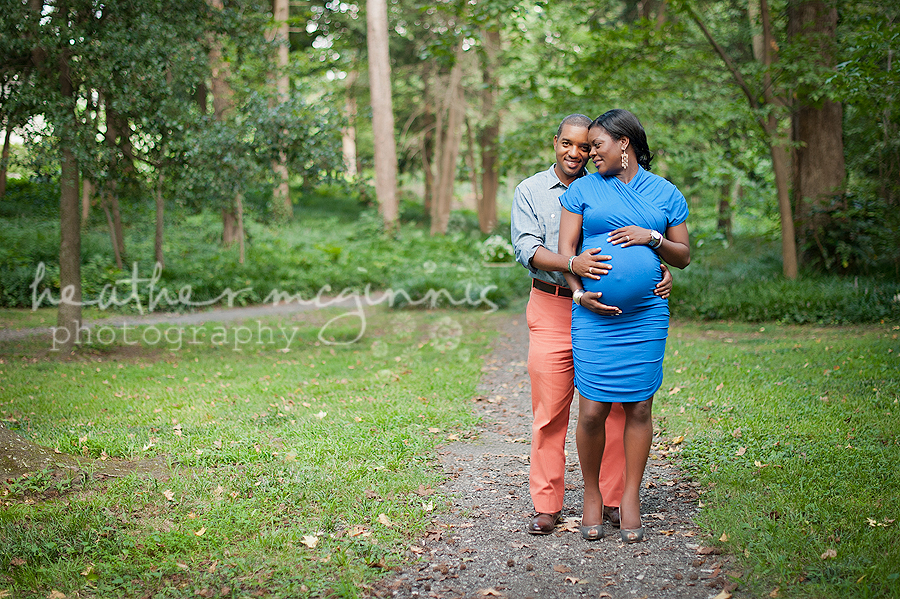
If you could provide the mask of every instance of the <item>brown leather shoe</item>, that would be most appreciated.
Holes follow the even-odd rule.
[[[604,506],[604,516],[605,520],[609,522],[613,527],[620,528],[620,513],[618,507],[614,507]]]
[[[561,512],[554,513],[538,513],[533,517],[528,526],[527,531],[529,534],[544,535],[552,533],[561,518]]]

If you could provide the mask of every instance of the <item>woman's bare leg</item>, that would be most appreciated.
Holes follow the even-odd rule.
[[[648,457],[653,435],[652,416],[652,405],[653,397],[647,400],[638,402],[622,403],[626,416],[624,435],[625,457],[625,482],[622,500],[620,507],[620,525],[622,529],[637,529],[641,527],[640,506],[640,486]]]
[[[603,523],[602,506],[603,502],[599,487],[600,468],[605,444],[605,422],[612,404],[593,401],[580,396],[579,401],[579,415],[576,430],[576,444],[584,482],[583,510],[582,525],[587,526]]]

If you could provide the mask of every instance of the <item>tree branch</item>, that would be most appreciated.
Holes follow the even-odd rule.
[[[760,109],[759,103],[749,86],[746,82],[734,63],[719,43],[713,37],[708,29],[696,13],[692,7],[688,6],[687,9],[690,16],[697,25],[717,53],[721,58],[737,83],[744,93],[753,109],[756,110]]]

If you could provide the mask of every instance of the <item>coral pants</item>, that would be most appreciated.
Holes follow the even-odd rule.
[[[532,288],[526,312],[529,335],[528,369],[531,381],[533,416],[529,487],[535,511],[541,513],[554,513],[562,509],[565,486],[565,442],[571,404],[575,390],[571,335],[571,299],[558,296]],[[615,403],[612,407],[606,422],[606,440],[599,482],[605,505],[615,507],[620,503],[624,486],[624,474],[625,462],[623,436],[625,417],[621,404]]]

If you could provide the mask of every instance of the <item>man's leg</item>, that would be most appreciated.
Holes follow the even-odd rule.
[[[529,485],[535,511],[541,514],[555,514],[561,510],[565,488],[565,440],[569,417],[569,411],[574,391],[574,372],[571,350],[571,300],[533,289],[526,312],[529,329],[529,349],[528,368],[531,379],[533,413],[531,459]]]

